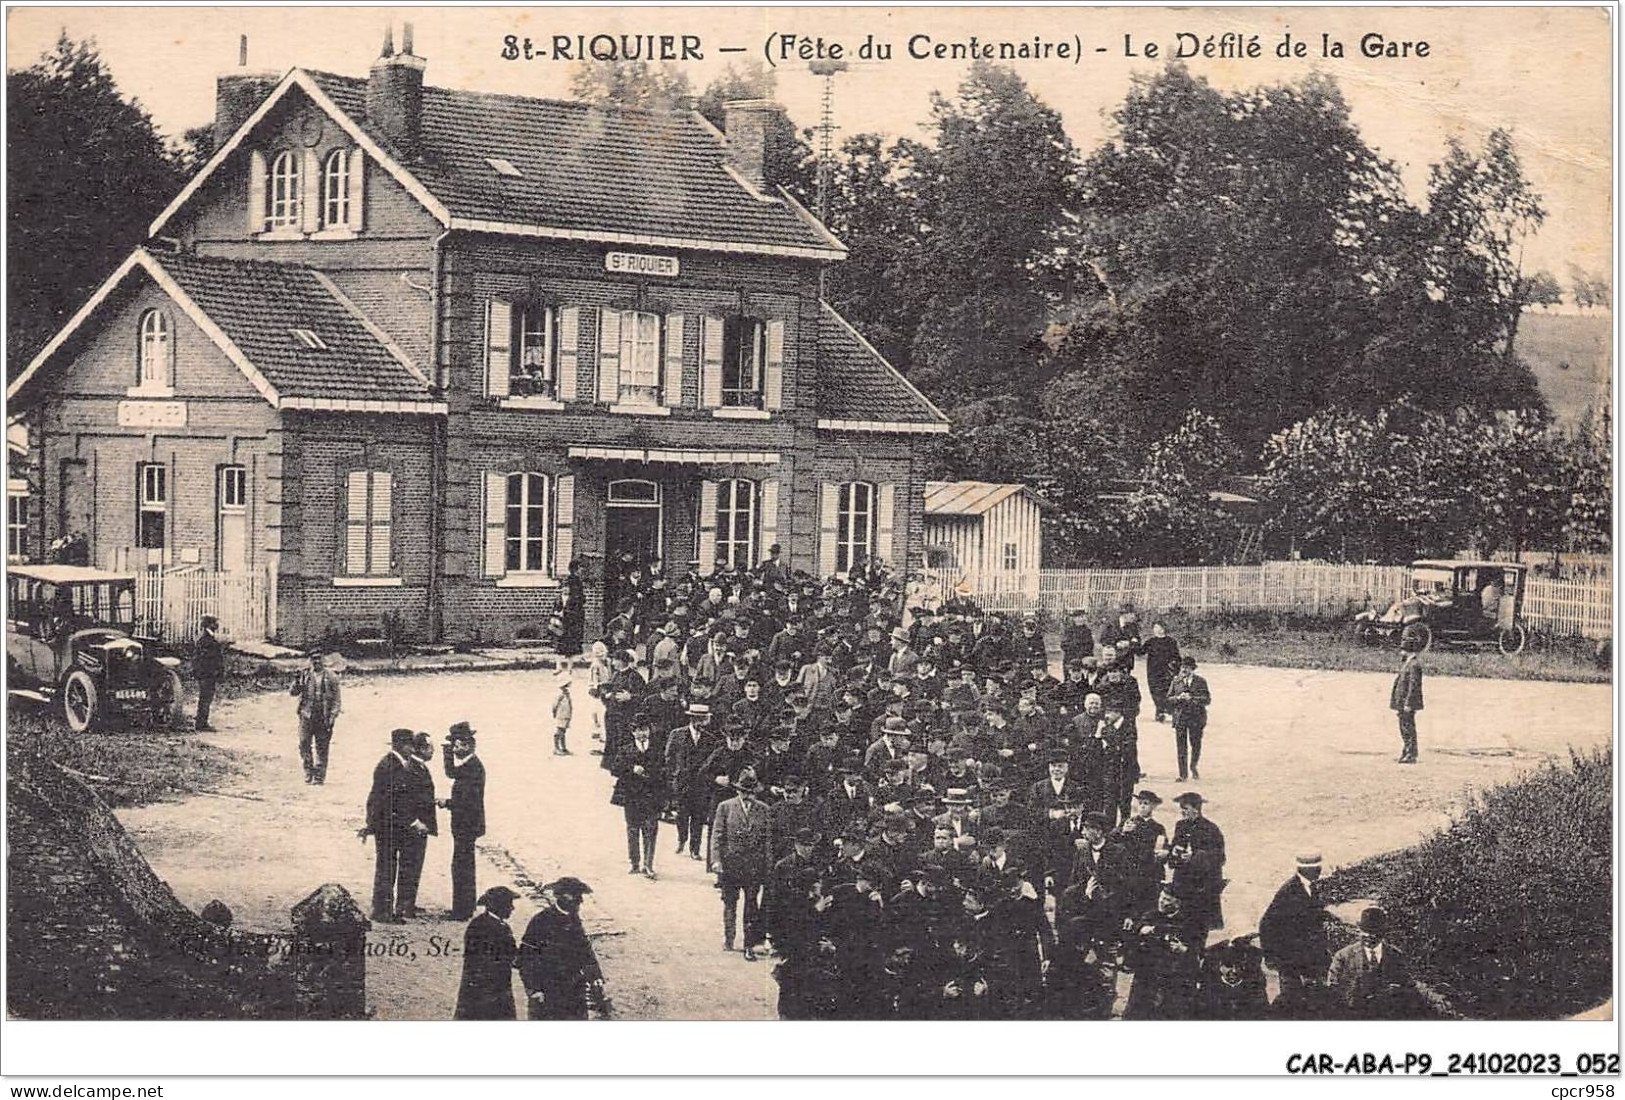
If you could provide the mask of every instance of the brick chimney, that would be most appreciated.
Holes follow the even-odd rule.
[[[765,191],[768,185],[765,162],[768,127],[772,117],[782,109],[773,101],[761,99],[731,101],[724,104],[724,129],[729,149],[729,163],[749,184],[758,190]]]
[[[416,158],[420,150],[424,60],[412,54],[413,24],[405,23],[402,32],[402,51],[398,55],[394,50],[392,29],[387,29],[381,54],[371,67],[366,93],[366,110],[369,123],[383,136],[396,153],[406,159]]]
[[[238,66],[223,73],[217,79],[216,111],[214,125],[214,148],[219,149],[260,105],[280,81],[280,74],[272,71],[256,71],[248,69],[248,39],[245,34],[240,37]]]

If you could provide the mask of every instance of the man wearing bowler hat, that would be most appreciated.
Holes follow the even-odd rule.
[[[452,897],[451,919],[467,920],[472,914],[475,903],[475,842],[486,830],[484,798],[486,775],[483,763],[476,754],[475,732],[467,721],[451,725],[443,747],[443,768],[452,783],[448,798],[439,804],[449,812],[453,844],[451,862]]]
[[[1319,852],[1306,852],[1297,855],[1295,874],[1278,889],[1260,921],[1259,938],[1265,961],[1278,972],[1280,989],[1276,1005],[1282,1014],[1314,1015],[1319,1006],[1317,1002],[1331,959],[1327,936],[1325,903],[1317,885],[1322,869]]]
[[[772,863],[771,813],[769,807],[756,797],[761,784],[748,769],[733,782],[734,796],[717,805],[712,827],[710,850],[710,870],[716,874],[723,904],[724,950],[733,951],[736,934],[736,907],[743,895],[743,951],[746,961],[756,961],[755,949],[765,938],[760,912],[763,891]]]
[[[1327,985],[1336,1010],[1347,1017],[1369,1019],[1393,1019],[1416,1015],[1415,989],[1402,953],[1386,941],[1387,915],[1383,908],[1372,906],[1362,911],[1358,923],[1359,941],[1342,948],[1333,958],[1327,975]]]
[[[402,923],[406,917],[416,915],[416,889],[429,835],[433,830],[434,807],[431,801],[426,811],[420,805],[420,789],[411,759],[415,737],[413,729],[399,728],[392,731],[390,748],[375,768],[366,807],[366,826],[358,832],[363,842],[371,835],[376,843],[376,864],[370,916],[375,923]]]
[[[516,1018],[512,986],[512,977],[517,955],[517,946],[508,920],[512,914],[518,894],[507,886],[496,886],[486,891],[477,901],[483,911],[472,919],[465,930],[462,973],[454,1020],[511,1020]]]

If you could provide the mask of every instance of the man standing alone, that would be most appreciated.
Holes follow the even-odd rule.
[[[215,730],[210,723],[210,712],[218,682],[224,671],[225,644],[217,637],[218,621],[214,615],[204,615],[201,620],[201,632],[195,644],[194,673],[198,681],[198,698],[195,725],[196,731],[207,732]]]
[[[452,896],[452,920],[468,920],[472,914],[475,904],[475,840],[484,834],[486,829],[484,798],[486,775],[483,764],[476,754],[475,733],[468,722],[458,722],[451,727],[443,747],[443,767],[452,784],[449,797],[441,802],[441,806],[449,810],[453,846],[451,864]]]
[[[1402,741],[1402,752],[1397,762],[1403,764],[1417,763],[1418,749],[1418,735],[1415,714],[1423,708],[1423,671],[1419,658],[1420,647],[1414,634],[1408,631],[1401,637],[1402,663],[1391,688],[1390,708],[1397,712],[1399,729]]]
[[[323,654],[313,653],[310,658],[310,667],[294,680],[289,693],[299,698],[297,710],[300,730],[299,749],[304,769],[306,783],[319,785],[324,783],[334,725],[341,709],[341,695],[339,683],[334,673],[326,668]]]

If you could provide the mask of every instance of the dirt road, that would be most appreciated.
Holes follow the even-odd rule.
[[[348,682],[327,787],[305,786],[298,763],[291,698],[271,694],[217,706],[215,742],[252,754],[249,773],[226,793],[121,814],[159,873],[195,909],[218,896],[246,927],[284,928],[288,908],[321,882],[341,882],[366,906],[374,851],[356,841],[372,767],[387,748],[387,730],[399,724],[430,730],[438,741],[451,722],[468,719],[480,732],[479,750],[487,765],[490,833],[481,849],[480,887],[521,877],[536,882],[571,873],[595,887],[584,916],[593,932],[621,1016],[649,1019],[772,1019],[776,993],[768,964],[722,953],[718,894],[699,865],[675,854],[671,826],[662,826],[659,882],[628,875],[621,811],[608,805],[609,778],[592,755],[583,708],[572,736],[573,758],[554,758],[547,725],[554,691],[549,673],[520,671],[358,679]],[[1205,665],[1214,696],[1199,788],[1228,841],[1226,923],[1233,934],[1251,929],[1300,848],[1319,848],[1330,868],[1411,843],[1446,819],[1465,794],[1579,749],[1610,742],[1610,688],[1605,685],[1430,678],[1421,719],[1421,764],[1402,768],[1385,675]],[[369,1000],[380,1019],[450,1018],[461,961],[445,949],[462,938],[454,923],[428,920],[371,934],[383,955],[369,961]],[[1147,719],[1140,733],[1144,783],[1167,799],[1178,793],[1171,730]],[[431,843],[421,898],[432,913],[449,905],[448,836]],[[523,901],[512,923],[520,931],[531,910]],[[1172,805],[1160,814],[1171,827]]]

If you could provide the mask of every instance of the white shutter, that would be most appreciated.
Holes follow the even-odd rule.
[[[248,233],[258,234],[266,230],[266,212],[265,205],[267,186],[267,163],[264,155],[261,151],[255,150],[250,154],[248,180]]]
[[[702,321],[701,408],[719,408],[722,403],[722,367],[724,322],[721,318],[706,316]]]
[[[876,511],[876,536],[874,554],[877,559],[895,569],[893,558],[894,539],[893,534],[895,503],[895,486],[889,482],[876,486],[878,499]]]
[[[362,149],[358,148],[351,151],[349,155],[347,220],[346,224],[349,229],[355,232],[362,232],[365,224],[364,204],[365,190],[365,170],[366,156]]]
[[[364,471],[353,471],[348,474],[345,524],[346,538],[344,574],[354,576],[364,575],[367,571],[368,499],[368,474]]]
[[[677,407],[682,405],[683,353],[685,323],[683,314],[673,313],[665,316],[665,335],[663,393],[663,405]]]
[[[599,351],[598,402],[614,404],[618,402],[620,386],[619,374],[621,349],[622,317],[619,312],[605,308],[599,308]]]
[[[301,232],[316,233],[321,228],[320,221],[322,201],[320,167],[316,150],[308,146],[303,152],[300,164],[299,191],[299,211]]]
[[[712,575],[715,566],[717,533],[716,526],[719,483],[712,480],[703,480],[700,485],[699,512],[697,519],[697,572],[702,575]]]
[[[778,540],[779,481],[775,478],[765,478],[760,483],[759,499],[760,505],[760,537],[759,558],[766,559],[770,549]]]
[[[556,479],[555,502],[554,556],[553,577],[564,578],[573,555],[574,475],[561,475]]]
[[[839,501],[841,485],[826,482],[820,485],[820,499],[819,578],[828,578],[836,573]]]
[[[388,574],[393,572],[392,549],[392,475],[388,472],[377,471],[372,474],[371,508],[369,517],[370,529],[370,572],[374,574]]]
[[[499,577],[505,575],[505,548],[507,513],[507,475],[499,472],[487,472],[485,476],[484,510],[483,575],[489,577]]]
[[[561,401],[577,400],[577,373],[580,311],[578,307],[563,307],[559,313],[559,360],[557,398]]]
[[[510,372],[512,356],[512,308],[509,302],[488,298],[486,313],[486,393],[490,396],[507,396],[510,391]]]
[[[766,356],[764,386],[764,407],[768,410],[779,410],[782,405],[783,377],[783,363],[785,328],[783,320],[773,320],[766,323]]]

